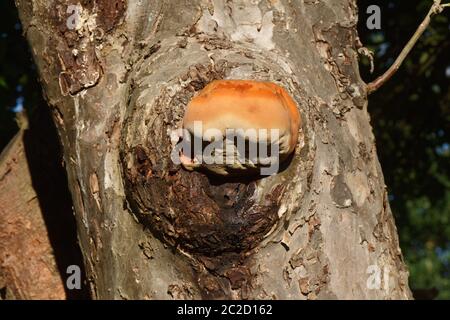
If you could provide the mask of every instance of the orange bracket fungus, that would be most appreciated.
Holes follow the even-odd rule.
[[[183,149],[180,156],[180,161],[184,168],[188,170],[199,168],[221,175],[227,175],[247,171],[261,170],[262,175],[276,174],[280,163],[286,160],[296,147],[301,120],[297,105],[285,89],[274,83],[250,80],[217,80],[210,83],[202,90],[188,103],[183,120]]]
[[[121,154],[127,202],[140,222],[167,245],[178,248],[203,261],[208,258],[208,265],[217,264],[216,272],[226,271],[230,266],[238,264],[273,231],[280,221],[280,203],[287,189],[285,179],[266,179],[261,183],[261,177],[295,169],[295,165],[288,168],[301,135],[301,120],[298,105],[285,89],[275,83],[251,80],[218,80],[211,78],[193,91],[184,88],[174,95],[163,92],[160,97],[146,99],[142,91],[137,91],[129,102],[135,106],[123,131],[122,142],[126,151]]]

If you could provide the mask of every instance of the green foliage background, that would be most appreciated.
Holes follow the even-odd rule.
[[[438,298],[450,300],[450,95],[449,91],[450,79],[450,31],[449,10],[433,18],[433,22],[398,73],[369,100],[369,107],[377,143],[377,148],[389,192],[390,203],[395,216],[402,249],[411,273],[410,284],[413,289],[424,289],[435,288],[439,290]],[[18,130],[14,120],[15,113],[22,105],[29,114],[39,107],[45,107],[27,45],[23,37],[13,0],[2,0],[0,4],[0,151]],[[386,1],[378,0],[358,0],[360,21],[358,29],[363,44],[375,52],[375,72],[370,75],[368,59],[361,59],[361,74],[367,82],[384,72],[401,50],[428,11],[433,0]],[[378,5],[381,9],[382,30],[368,30],[366,26],[368,5]]]
[[[450,133],[450,36],[450,9],[441,14],[433,17],[432,23],[395,76],[377,92],[369,97],[369,110],[377,142],[377,149],[388,189],[391,207],[395,216],[400,238],[400,244],[410,270],[410,284],[412,288],[436,288],[439,292],[438,298],[450,300]],[[401,1],[359,0],[360,16],[359,32],[363,44],[375,52],[375,72],[370,76],[367,58],[362,60],[361,69],[363,79],[367,82],[382,74],[398,55],[427,13],[433,1],[429,0]],[[382,30],[368,30],[366,26],[366,7],[376,4],[381,8]]]
[[[0,149],[1,151],[18,129],[15,120],[14,108],[19,105],[23,104],[24,108],[30,111],[34,109],[37,105],[42,104],[41,90],[36,78],[36,72],[26,41],[22,35],[22,31],[13,0],[1,0],[0,3]]]

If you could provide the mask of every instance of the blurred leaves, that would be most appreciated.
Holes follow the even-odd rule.
[[[15,115],[14,111],[16,107],[22,103],[24,107],[30,112],[42,102],[41,90],[37,80],[34,68],[25,38],[22,36],[22,32],[16,10],[14,6],[14,2],[10,0],[0,1],[0,12],[1,16],[0,23],[0,151],[5,146],[16,132],[18,128],[14,119]]]

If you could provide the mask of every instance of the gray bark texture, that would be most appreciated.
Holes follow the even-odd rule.
[[[409,299],[408,275],[398,243],[397,232],[387,199],[383,176],[377,157],[367,106],[366,84],[360,78],[358,67],[357,7],[355,0],[150,0],[15,0],[38,68],[42,85],[63,145],[65,163],[77,221],[79,239],[93,298],[104,299]],[[271,81],[285,88],[297,102],[302,118],[300,145],[288,166],[279,174],[263,178],[221,179],[198,172],[188,172],[170,161],[173,144],[170,131],[179,128],[187,101],[213,79],[250,79]],[[68,5],[77,5],[82,8],[76,30],[68,29]],[[373,277],[382,281],[373,287]]]

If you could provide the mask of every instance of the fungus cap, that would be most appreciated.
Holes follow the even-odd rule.
[[[246,137],[249,141],[259,143],[263,139],[272,144],[277,144],[281,161],[294,151],[297,142],[301,119],[297,106],[285,89],[273,83],[250,80],[217,80],[210,83],[193,98],[187,106],[183,120],[183,127],[195,138],[199,138],[203,141],[210,142],[214,141],[214,137],[209,133],[214,132],[220,132],[224,138],[229,130],[256,131],[267,130],[268,136],[259,135]],[[228,174],[227,167],[234,169],[244,169],[261,165],[258,160],[245,164],[239,163],[208,166],[201,163],[195,163],[195,159],[189,159],[190,157],[182,154],[181,161],[185,168],[190,169],[201,166],[220,174]],[[279,134],[273,142],[270,133],[274,128]],[[201,122],[201,128],[200,132],[194,127]],[[223,148],[216,153],[223,153],[226,158]]]

